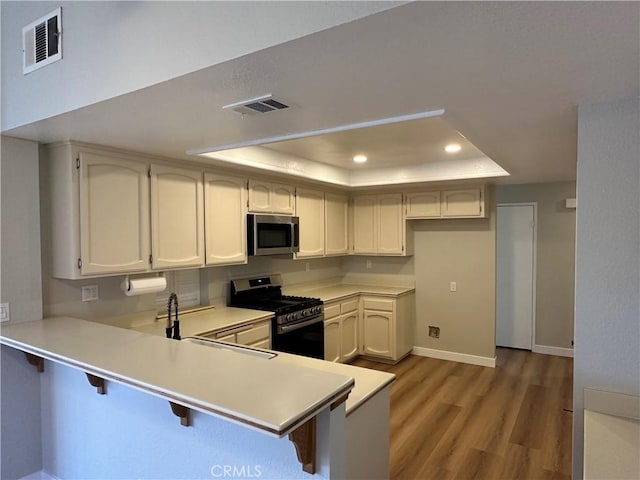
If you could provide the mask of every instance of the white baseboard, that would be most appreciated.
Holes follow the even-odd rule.
[[[535,353],[567,357],[574,357],[574,352],[573,348],[568,348],[551,346],[541,345],[534,345],[532,351]]]
[[[32,473],[19,479],[20,480],[60,480],[56,477],[54,477],[48,474],[43,470],[41,470]]]
[[[495,368],[496,359],[495,358],[472,355],[423,347],[414,346],[412,352],[415,355],[452,361],[488,367]]]

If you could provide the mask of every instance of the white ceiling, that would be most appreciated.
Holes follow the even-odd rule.
[[[415,2],[345,24],[97,104],[2,133],[43,142],[72,139],[194,161],[185,151],[219,146],[443,108],[445,122],[512,174],[503,181],[518,183],[576,179],[577,104],[639,96],[639,38],[640,2]],[[370,156],[382,168],[412,169],[409,163],[433,156],[448,133],[412,135],[413,129],[422,132],[418,123],[404,123],[376,131],[359,131],[267,146],[285,153],[336,164],[361,141],[378,142]],[[244,117],[221,106],[268,92],[293,103],[295,108],[277,113]]]

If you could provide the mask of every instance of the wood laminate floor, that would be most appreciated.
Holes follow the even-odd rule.
[[[448,480],[453,479],[571,479],[571,472],[573,359],[537,354],[526,351],[498,348],[495,369],[411,355],[396,365],[389,365],[356,358],[354,365],[395,373],[397,377],[391,389],[391,478],[399,480],[422,479]]]

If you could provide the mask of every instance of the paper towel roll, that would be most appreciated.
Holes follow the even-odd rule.
[[[167,285],[165,276],[155,276],[157,277],[152,277],[132,279],[126,277],[121,286],[126,296],[131,296],[159,292],[165,290]]]

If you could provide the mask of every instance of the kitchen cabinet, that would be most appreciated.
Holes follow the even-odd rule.
[[[287,185],[250,179],[249,182],[249,197],[248,208],[250,212],[259,213],[265,213],[286,214],[293,215],[295,211],[295,191],[294,187]]]
[[[406,219],[415,219],[454,218],[486,218],[484,187],[471,187],[473,188],[455,189],[445,189],[437,191],[413,192],[406,193]]]
[[[347,195],[325,192],[325,256],[342,255],[348,255],[348,199]]]
[[[204,216],[203,175],[201,171],[153,164],[150,171],[151,185],[151,235],[152,269],[166,269],[184,267],[199,267],[204,265]]]
[[[299,218],[299,225],[300,237],[299,252],[296,253],[296,258],[315,257],[322,257],[325,253],[325,203],[324,192],[305,188],[298,188],[296,191],[296,214]]]
[[[336,302],[332,302],[325,305],[325,321],[324,325],[325,347],[325,360],[335,362],[346,362],[357,356],[359,352],[358,348],[359,302],[358,297]]]
[[[440,197],[440,191],[428,191],[424,192],[411,192],[406,195],[406,218],[409,219],[416,218],[420,219],[429,218],[437,218],[441,217]]]
[[[247,211],[246,200],[247,194],[246,179],[239,177],[217,175],[205,172],[204,183],[205,247],[206,265],[222,265],[247,264],[246,231],[246,215]]]
[[[484,213],[483,188],[468,188],[470,189],[447,190],[442,191],[442,217],[483,217]]]
[[[415,303],[415,296],[413,292],[393,298],[371,295],[365,295],[361,297],[362,308],[361,325],[361,340],[360,353],[371,357],[396,362],[405,356],[412,350],[414,341]]]
[[[44,211],[49,210],[46,216],[50,222],[47,227],[52,261],[52,276],[67,279],[145,272],[149,269],[150,240],[149,235],[149,185],[147,175],[148,165],[125,156],[77,146],[67,143],[47,147],[45,160],[42,164],[43,173],[49,179],[48,188],[42,189]]]
[[[211,334],[205,336],[205,338],[214,338],[212,339],[258,348],[271,349],[271,320],[262,320],[246,325],[227,329]]]
[[[411,254],[411,235],[407,236],[403,207],[402,194],[398,193],[393,194],[371,195],[362,195],[353,197],[353,254],[381,255],[406,255]]]

